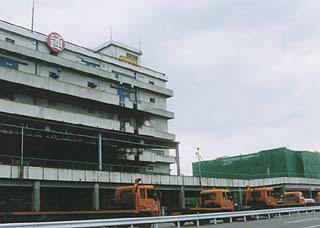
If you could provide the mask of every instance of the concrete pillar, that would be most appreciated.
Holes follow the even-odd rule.
[[[24,128],[22,125],[21,130],[21,148],[20,163],[20,178],[22,179],[24,175]]]
[[[185,193],[184,186],[181,186],[179,196],[179,200],[180,200],[179,204],[180,208],[185,208]]]
[[[99,204],[100,200],[99,193],[99,185],[100,184],[96,183],[95,182],[92,196],[92,206],[93,210],[99,210],[100,208]]]
[[[177,174],[179,177],[181,173],[180,172],[180,163],[179,148],[179,143],[177,143],[176,146],[176,160],[177,170]]]
[[[41,211],[40,210],[40,203],[41,205],[40,200],[40,181],[35,181],[34,184],[32,194],[32,206],[31,210],[35,212]]]
[[[242,193],[241,187],[239,187],[239,206],[243,206],[243,202]]]
[[[101,172],[102,168],[102,135],[103,134],[99,133],[98,138],[98,155],[99,169]]]

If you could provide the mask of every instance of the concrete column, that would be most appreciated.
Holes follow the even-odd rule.
[[[185,193],[184,186],[181,186],[179,196],[179,200],[180,200],[179,204],[180,208],[185,208]]]
[[[100,172],[102,169],[102,135],[103,134],[99,133],[98,138],[98,154],[99,168]]]
[[[179,177],[181,173],[180,172],[180,163],[179,148],[179,143],[177,143],[176,146],[176,160],[177,170],[177,174]]]
[[[243,206],[243,202],[242,193],[241,187],[239,187],[239,206]]]
[[[93,210],[98,210],[100,209],[99,204],[100,200],[99,193],[99,185],[100,184],[96,183],[95,182],[92,196],[92,206]]]
[[[20,178],[22,179],[24,175],[24,128],[22,125],[21,130],[21,146],[20,150],[21,148],[20,161]]]
[[[35,181],[34,184],[32,194],[32,206],[31,210],[36,212],[40,211],[40,203],[41,205],[40,200],[40,181]]]

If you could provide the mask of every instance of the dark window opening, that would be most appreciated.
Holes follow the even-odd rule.
[[[14,98],[14,93],[12,91],[4,89],[1,89],[0,92],[0,99],[4,99],[13,101],[15,97]]]
[[[5,41],[13,44],[15,43],[15,40],[14,40],[10,38],[5,38]]]
[[[97,86],[97,84],[93,82],[90,82],[90,80],[87,84],[88,87],[92,88],[96,88]]]
[[[154,85],[154,81],[149,80],[149,84],[150,84]]]
[[[153,103],[155,103],[155,98],[150,98],[150,102]]]
[[[56,56],[57,56],[58,53],[51,50],[50,49],[50,54]]]
[[[49,77],[50,77],[54,79],[60,78],[59,77],[59,75],[57,73],[53,72],[49,72]]]

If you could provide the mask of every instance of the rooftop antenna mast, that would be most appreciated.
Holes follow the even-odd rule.
[[[31,28],[31,32],[35,31],[34,30],[34,10],[35,0],[33,0],[32,5],[32,17]]]
[[[112,34],[112,26],[110,26],[110,40],[112,40],[113,39]]]
[[[139,35],[139,48],[140,54],[142,51],[141,50],[142,36],[140,32]]]

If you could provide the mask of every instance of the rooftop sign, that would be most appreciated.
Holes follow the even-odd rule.
[[[47,43],[50,48],[53,52],[58,53],[62,51],[65,47],[65,42],[62,36],[59,34],[55,32],[51,32],[47,37]]]

